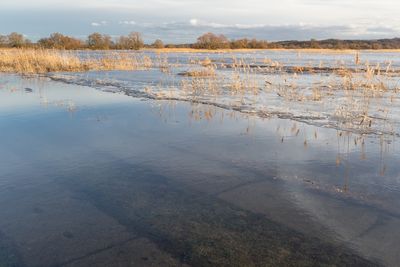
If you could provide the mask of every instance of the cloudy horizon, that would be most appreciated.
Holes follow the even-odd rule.
[[[397,13],[400,9],[400,3],[393,0],[384,0],[379,2],[367,0],[347,1],[302,0],[298,1],[290,0],[281,0],[277,6],[276,2],[259,0],[237,1],[218,0],[210,1],[188,0],[189,1],[167,0],[129,1],[125,0],[90,0],[83,3],[77,0],[64,1],[54,0],[39,0],[34,3],[24,0],[15,0],[0,3],[0,34],[6,34],[12,32],[21,32],[31,39],[36,40],[56,31],[80,38],[84,37],[93,32],[105,33],[116,36],[134,31],[142,32],[145,40],[149,42],[159,38],[170,43],[186,43],[195,41],[200,34],[208,31],[224,34],[230,38],[239,38],[243,37],[263,39],[271,41],[284,40],[301,40],[334,38],[343,39],[368,39],[391,38],[400,36],[400,21],[397,17]]]

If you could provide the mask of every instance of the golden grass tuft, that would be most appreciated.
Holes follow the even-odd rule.
[[[191,70],[179,73],[177,74],[181,76],[192,77],[212,77],[216,76],[216,74],[215,69],[211,68],[205,68],[207,69]]]

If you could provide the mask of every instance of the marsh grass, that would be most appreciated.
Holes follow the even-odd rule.
[[[82,71],[89,70],[89,64],[81,61],[79,58],[67,52],[63,52],[54,50],[36,50],[14,49],[0,50],[0,71],[5,72],[30,73],[43,73],[57,71]]]
[[[4,49],[0,51],[0,72],[10,72],[26,74],[30,74],[54,72],[78,72],[94,70],[129,70],[146,69],[151,67],[153,63],[149,57],[145,56],[139,56],[135,54],[120,52],[108,52],[95,57],[80,58],[75,52],[58,50],[36,49]]]

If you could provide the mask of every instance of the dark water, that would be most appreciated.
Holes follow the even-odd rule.
[[[176,266],[182,265],[205,266],[369,266],[382,265],[395,266],[399,263],[400,233],[400,201],[399,158],[395,141],[392,137],[361,136],[331,129],[324,129],[288,120],[258,118],[205,105],[148,100],[99,91],[91,88],[54,82],[44,79],[24,79],[11,75],[2,75],[0,91],[0,266]]]

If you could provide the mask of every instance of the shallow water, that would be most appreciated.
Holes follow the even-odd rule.
[[[380,265],[396,266],[399,261],[400,233],[400,207],[399,155],[395,135],[369,135],[316,126],[306,122],[261,116],[209,105],[178,101],[156,100],[124,90],[123,86],[92,84],[93,87],[54,81],[47,78],[24,78],[14,75],[0,75],[0,266],[147,266],[151,265],[172,266],[180,265],[209,266],[321,265],[356,266]],[[107,75],[130,88],[150,83],[159,84],[154,78],[164,79],[158,70],[77,74],[85,81]]]

